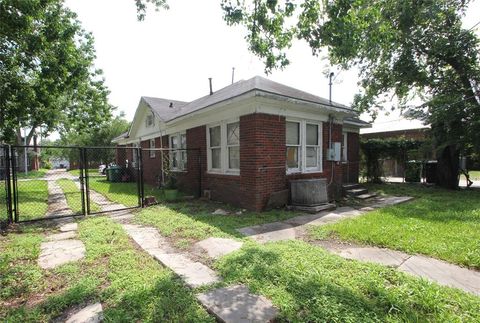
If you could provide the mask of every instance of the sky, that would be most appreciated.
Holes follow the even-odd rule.
[[[141,96],[149,96],[186,101],[190,101],[208,94],[209,89],[208,78],[213,77],[213,91],[231,84],[232,68],[235,67],[235,81],[259,75],[319,96],[327,98],[329,93],[328,80],[325,74],[330,69],[335,72],[335,80],[332,91],[332,100],[347,105],[351,104],[354,94],[358,92],[356,70],[338,72],[330,67],[327,60],[312,56],[311,51],[305,43],[297,41],[289,52],[291,64],[283,70],[276,71],[266,76],[262,61],[249,52],[244,38],[245,30],[239,26],[227,26],[223,19],[219,0],[169,0],[170,9],[157,12],[151,8],[143,22],[137,21],[135,2],[131,0],[67,0],[66,5],[78,15],[84,29],[92,33],[94,37],[97,56],[96,67],[103,70],[106,83],[111,92],[109,97],[110,103],[125,113],[128,120],[132,120]],[[377,131],[383,128],[412,128],[421,126],[420,122],[402,120],[397,112],[387,116],[381,115],[377,119],[372,129]],[[468,29],[480,20],[480,0],[475,0],[470,5],[463,25]],[[363,119],[369,121],[369,116],[362,116]],[[479,33],[480,27],[475,30]]]

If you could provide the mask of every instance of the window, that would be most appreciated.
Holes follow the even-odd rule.
[[[146,117],[145,122],[146,122],[146,126],[147,128],[150,127],[154,126],[154,117],[153,113],[149,113]]]
[[[321,161],[322,157],[321,146],[321,124],[319,124],[303,121],[286,121],[286,163],[288,173],[299,172],[304,172],[321,171]]]
[[[307,122],[306,127],[306,169],[319,169],[319,157],[320,153],[319,140],[319,128],[318,124],[308,124]]]
[[[185,170],[187,165],[186,134],[184,133],[180,134],[179,133],[170,135],[170,147],[171,149],[170,154],[170,158],[171,162],[170,166],[172,170],[176,170],[178,171]]]
[[[149,157],[151,158],[155,158],[155,139],[150,139],[149,144],[149,148],[153,150],[150,150],[149,152]]]
[[[227,124],[227,138],[228,160],[228,169],[240,169],[240,149],[239,126],[239,122],[233,123]]]
[[[214,126],[216,127],[209,128],[209,136],[210,162],[211,160],[210,167],[211,169],[215,169],[219,170],[222,168],[221,157],[221,126]]]
[[[139,143],[133,143],[132,147],[135,148],[131,150],[132,152],[132,167],[137,167],[138,158],[137,153],[137,148],[139,147]]]
[[[300,153],[300,122],[286,122],[286,132],[287,154],[287,168],[293,170],[299,170],[300,166],[300,157],[299,159]]]
[[[238,121],[229,123],[223,122],[218,125],[214,125],[207,128],[207,133],[208,155],[207,159],[208,163],[208,170],[214,172],[230,174],[238,174],[240,167],[240,126]]]
[[[348,160],[348,133],[345,132],[341,135],[343,135],[342,154],[342,160],[345,162],[349,161]]]

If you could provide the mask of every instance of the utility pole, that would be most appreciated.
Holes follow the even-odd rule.
[[[332,105],[332,78],[334,75],[334,74],[332,71],[329,75],[329,104]]]

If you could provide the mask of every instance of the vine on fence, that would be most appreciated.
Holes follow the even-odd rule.
[[[403,165],[409,160],[418,156],[418,151],[425,142],[421,140],[408,139],[402,138],[393,138],[381,139],[376,138],[372,139],[362,140],[360,144],[366,163],[365,175],[368,182],[380,183],[382,175],[382,165],[381,160],[387,158],[395,159]]]

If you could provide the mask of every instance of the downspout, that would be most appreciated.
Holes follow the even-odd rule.
[[[333,149],[332,148],[332,130],[334,117],[330,114],[329,117],[329,150]],[[329,182],[327,186],[328,187],[333,183],[334,173],[334,160],[331,160],[331,177]]]

